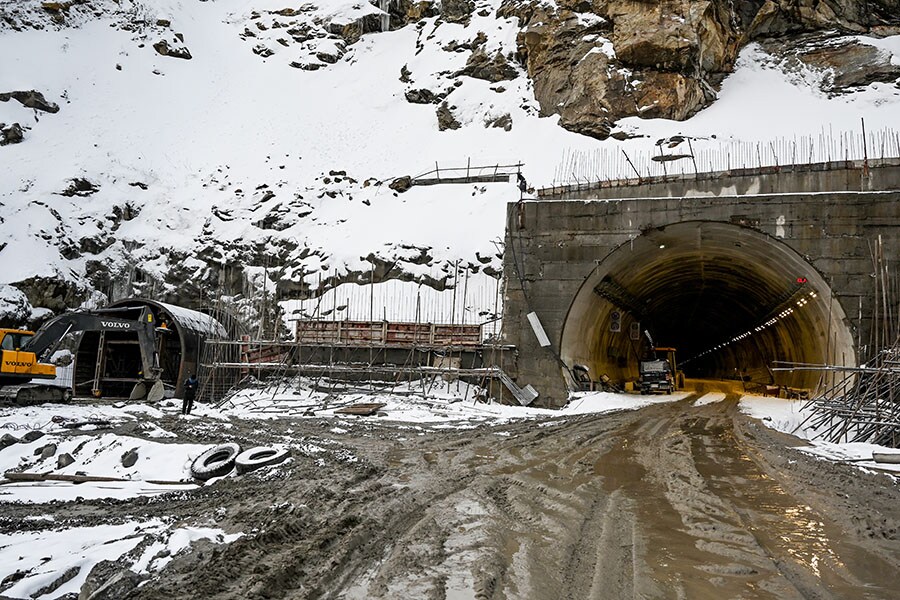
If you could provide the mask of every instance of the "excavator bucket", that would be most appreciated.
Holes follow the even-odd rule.
[[[156,380],[152,385],[149,390],[147,394],[147,402],[154,403],[159,401],[163,399],[165,391],[164,385],[161,380]]]
[[[165,390],[162,380],[156,380],[151,383],[150,381],[143,381],[136,384],[128,399],[133,401],[142,400],[151,403],[157,402],[163,398]]]
[[[130,392],[129,400],[142,400],[147,397],[147,386],[145,382],[138,382],[134,387],[131,393]]]

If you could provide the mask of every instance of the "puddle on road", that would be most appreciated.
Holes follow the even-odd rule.
[[[899,598],[897,570],[882,558],[845,541],[839,529],[823,521],[812,508],[790,495],[775,481],[762,472],[749,456],[740,451],[730,425],[708,424],[707,419],[699,419],[683,429],[690,439],[696,467],[714,493],[732,504],[741,516],[747,529],[775,560],[790,559],[820,581],[824,588],[848,598]]]
[[[690,487],[682,490],[684,505],[673,506],[657,478],[665,475],[664,470],[652,477],[637,459],[638,449],[631,444],[655,444],[635,426],[621,433],[624,440],[595,463],[594,472],[603,477],[604,490],[611,494],[620,489],[630,498],[638,533],[643,539],[643,554],[636,557],[635,596],[708,600],[728,598],[792,598],[825,597],[871,599],[900,598],[896,569],[882,558],[842,540],[842,533],[819,517],[809,506],[788,494],[739,450],[731,430],[700,417],[682,426],[681,431],[689,441],[694,464],[708,489]],[[678,435],[677,420],[666,435]],[[640,587],[642,578],[649,579],[642,593]],[[685,483],[691,480],[685,473],[680,480]]]
[[[635,597],[688,598],[692,600],[718,600],[744,597],[747,593],[760,594],[759,582],[765,577],[755,570],[735,563],[734,559],[698,548],[698,538],[687,532],[681,516],[664,496],[659,484],[648,479],[646,470],[637,460],[627,433],[625,441],[604,455],[594,466],[594,473],[603,477],[604,488],[609,494],[621,489],[631,500],[639,533],[643,538],[644,555],[639,557],[641,564],[635,566]],[[752,596],[757,598],[774,597],[764,594]]]

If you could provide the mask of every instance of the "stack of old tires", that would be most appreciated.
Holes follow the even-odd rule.
[[[214,446],[201,454],[192,462],[191,471],[193,478],[203,481],[229,474],[235,468],[238,474],[245,474],[260,468],[281,463],[289,457],[289,450],[263,446],[255,447],[242,452],[240,446],[236,443],[227,443]]]

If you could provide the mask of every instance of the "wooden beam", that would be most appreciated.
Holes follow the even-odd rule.
[[[191,482],[183,481],[147,480],[135,480],[111,477],[83,475],[72,475],[48,473],[36,473],[7,471],[3,476],[9,481],[5,483],[26,482],[34,482],[57,481],[76,483],[97,482],[139,482],[157,485],[182,485],[191,484]]]

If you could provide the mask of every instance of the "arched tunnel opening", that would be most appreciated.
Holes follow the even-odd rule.
[[[584,366],[595,381],[605,375],[619,384],[638,379],[638,361],[650,357],[654,346],[676,348],[678,367],[688,378],[737,379],[750,383],[811,390],[826,383],[822,369],[780,371],[778,363],[855,365],[856,355],[852,334],[843,309],[828,285],[811,264],[784,242],[748,227],[724,222],[683,222],[646,231],[611,252],[585,281],[571,304],[563,329],[560,354],[567,367]]]

